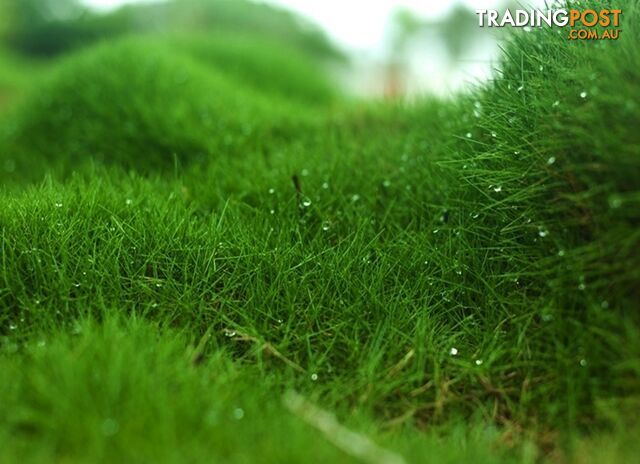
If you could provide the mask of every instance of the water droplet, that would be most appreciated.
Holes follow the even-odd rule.
[[[542,71],[544,70],[544,66],[542,65],[539,66],[539,71],[543,72]]]
[[[305,208],[310,207],[312,203],[310,199],[308,198],[304,198],[301,203],[301,206]]]
[[[119,430],[119,426],[118,422],[113,419],[109,418],[108,418],[103,421],[101,428],[103,435],[107,436],[111,436],[115,435],[118,431]]]
[[[472,216],[473,219],[477,219],[480,215],[479,213],[473,213]]]
[[[245,414],[245,413],[243,409],[238,407],[234,409],[233,414],[234,419],[239,420],[243,419]]]
[[[132,205],[133,201],[130,199],[126,199],[125,204],[126,202],[127,207],[128,206]]]
[[[614,209],[618,209],[622,206],[623,202],[622,198],[620,196],[616,195],[611,195],[608,200],[610,208]]]
[[[558,100],[556,100],[552,105],[552,107],[556,108],[557,107],[560,105],[560,101]]]
[[[466,133],[466,137],[470,139],[471,137],[472,139],[472,134],[473,133],[470,132]]]
[[[452,356],[456,356],[458,353],[458,349],[454,347],[452,347],[449,352],[450,355]]]
[[[301,175],[305,177],[309,175],[309,173],[308,169],[304,169],[301,171]]]
[[[517,89],[518,92],[521,92],[524,88],[524,86],[519,86]]]
[[[483,364],[483,360],[479,359],[476,359],[475,362],[476,365],[479,366]]]
[[[37,347],[42,348],[44,348],[46,346],[46,342],[43,340],[41,340],[37,342]]]
[[[13,331],[17,329],[17,325],[12,323],[10,323],[9,326],[9,330]]]
[[[271,195],[275,194],[275,189],[273,188],[269,188],[268,193]]]
[[[556,158],[553,156],[551,156],[547,161],[547,165],[552,165],[556,162]]]
[[[154,285],[158,288],[162,287],[162,284],[161,283],[157,283]]]
[[[609,307],[609,302],[607,300],[603,300],[600,305],[602,309],[608,309]]]
[[[329,189],[329,185],[328,182],[324,182],[322,185],[322,188],[326,190]]]
[[[586,99],[588,95],[589,94],[585,91],[584,91],[580,93],[580,96],[582,99]]]
[[[390,180],[386,180],[388,179],[384,180],[382,184],[384,186],[382,187],[388,188],[392,185],[391,184]]]
[[[586,285],[584,276],[580,276],[579,281],[579,287],[578,285],[579,290],[583,291],[586,289]]]
[[[439,233],[439,229],[435,229],[431,232],[434,234],[435,234]]]
[[[330,229],[330,223],[327,221],[326,221],[322,223],[322,230],[325,231],[331,230]]]
[[[55,205],[56,208],[60,208],[64,205],[60,202],[56,202]]]
[[[81,283],[74,283],[74,285],[77,289],[78,288],[81,286]]]
[[[275,210],[273,209],[271,209],[270,212],[271,215],[274,215],[275,214]]]
[[[316,373],[312,373],[314,374],[311,374],[311,380],[313,381],[317,381],[318,379],[318,375]]]
[[[564,257],[566,253],[565,250],[561,249],[560,249],[557,254],[560,257]]]
[[[548,236],[549,235],[549,231],[547,229],[543,228],[539,228],[538,233],[539,236],[543,238]]]
[[[581,367],[586,367],[588,365],[587,360],[583,358],[584,359],[581,359],[579,363]]]
[[[497,137],[497,133],[494,131],[492,131],[491,134],[492,137],[495,138]]]
[[[496,186],[494,187],[493,188],[494,192],[498,193],[502,191],[502,187],[500,186]]]
[[[360,195],[358,194],[354,194],[353,196],[352,194],[351,200],[352,202],[356,202],[360,200]]]
[[[235,337],[237,334],[236,330],[224,329],[224,336],[225,336],[229,338]]]

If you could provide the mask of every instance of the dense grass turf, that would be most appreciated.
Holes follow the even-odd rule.
[[[528,462],[544,459],[584,462],[627,462],[636,455],[640,382],[638,215],[640,173],[638,7],[625,8],[625,32],[617,43],[571,43],[551,29],[518,35],[506,48],[500,77],[455,102],[421,101],[411,105],[363,106],[339,100],[321,79],[311,79],[290,60],[291,74],[262,93],[253,72],[273,72],[257,59],[229,70],[231,57],[201,39],[171,39],[153,46],[139,40],[101,46],[66,61],[20,110],[8,116],[1,154],[7,188],[2,195],[0,297],[1,369],[13,381],[0,387],[8,412],[0,421],[0,457],[7,459],[90,461],[138,460],[331,461],[385,456],[387,461]],[[317,406],[335,413],[356,434],[355,438],[327,419]],[[264,50],[244,37],[238,49]],[[45,181],[27,182],[49,171]]]

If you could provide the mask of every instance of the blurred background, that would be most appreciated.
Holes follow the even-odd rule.
[[[51,60],[94,43],[129,35],[222,34],[259,36],[287,47],[294,47],[322,62],[336,78],[347,94],[369,98],[400,98],[426,94],[449,96],[490,77],[495,67],[504,30],[478,27],[475,9],[480,8],[520,8],[524,5],[539,7],[544,6],[544,0],[453,0],[446,1],[408,0],[341,1],[327,0],[5,0],[0,0],[0,106],[20,95],[21,88]]]

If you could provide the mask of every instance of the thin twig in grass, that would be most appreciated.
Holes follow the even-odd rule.
[[[288,410],[322,433],[328,441],[349,455],[366,463],[381,464],[404,464],[405,460],[399,455],[374,443],[369,437],[351,430],[340,424],[334,415],[320,408],[296,392],[290,391],[283,396],[283,403]]]

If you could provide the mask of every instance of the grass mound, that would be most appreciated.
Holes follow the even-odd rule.
[[[42,165],[51,170],[65,171],[91,160],[114,164],[147,172],[172,167],[176,161],[186,163],[211,157],[240,156],[259,153],[286,135],[290,136],[311,120],[314,115],[295,99],[297,82],[301,99],[320,88],[319,96],[329,93],[329,87],[319,77],[311,81],[306,74],[281,76],[278,86],[289,86],[291,93],[286,96],[258,92],[254,87],[230,80],[228,75],[255,75],[268,79],[275,71],[264,66],[263,47],[246,54],[236,61],[237,66],[227,70],[229,63],[222,60],[218,65],[221,71],[189,57],[187,53],[177,53],[175,47],[144,41],[129,40],[116,44],[107,44],[70,58],[57,69],[50,81],[37,90],[7,123],[2,150],[4,156],[22,165],[17,172],[30,172],[42,175]],[[292,58],[289,62],[295,73],[296,60]],[[243,70],[239,63],[248,63]],[[280,63],[287,61],[281,55]],[[209,48],[201,45],[201,51]]]
[[[283,9],[246,0],[173,0],[148,4],[127,5],[109,13],[94,13],[75,0],[0,0],[0,10],[3,14],[0,24],[0,34],[15,51],[34,56],[56,56],[99,41],[125,36],[146,35],[157,36],[167,31],[174,33],[214,33],[232,34],[241,33],[259,39],[275,41],[284,46],[293,47],[306,55],[318,60],[344,60],[343,56],[329,41],[321,29],[300,17]]]
[[[128,156],[153,153],[153,142],[175,134],[168,123],[121,150],[117,166],[82,168],[72,177],[1,194],[2,268],[0,275],[1,364],[20,380],[5,389],[14,406],[0,427],[0,438],[13,437],[8,460],[34,438],[51,446],[32,458],[46,460],[53,455],[82,460],[117,459],[138,448],[146,459],[172,459],[184,436],[173,427],[199,430],[189,439],[197,461],[206,453],[241,460],[246,456],[200,436],[210,408],[225,425],[218,436],[251,436],[267,429],[274,443],[286,443],[288,454],[256,447],[266,460],[300,459],[309,443],[318,459],[362,458],[325,427],[321,433],[343,453],[318,443],[312,428],[327,417],[314,408],[281,400],[281,392],[292,389],[337,414],[339,419],[407,458],[420,459],[432,452],[452,461],[529,462],[547,458],[622,462],[637,454],[635,413],[640,400],[640,321],[636,311],[640,274],[637,202],[640,198],[639,99],[638,7],[625,9],[627,29],[619,41],[608,43],[570,43],[551,30],[522,34],[506,47],[501,76],[456,103],[420,102],[414,105],[355,108],[275,143],[260,136],[261,151],[241,150],[244,155],[211,157],[167,175],[122,174]],[[62,407],[84,409],[88,400],[79,385],[98,391],[88,359],[94,357],[109,389],[81,421],[81,431],[54,427],[67,413],[50,412],[53,397],[66,394]],[[274,122],[273,98],[243,92],[248,120]],[[235,420],[224,398],[237,388],[253,399],[243,408],[253,421]],[[150,365],[150,377],[121,369],[124,358],[136,366]],[[54,378],[66,379],[64,393],[37,387]],[[435,444],[440,437],[461,447],[445,453]],[[165,101],[147,99],[147,111],[165,109]],[[200,386],[211,377],[218,400]],[[75,434],[93,445],[82,455]],[[51,333],[53,351],[36,345]],[[130,64],[133,83],[137,67],[145,70],[145,60]],[[139,427],[152,430],[148,442],[138,436]],[[185,131],[199,141],[195,130],[185,118]],[[196,80],[183,91],[203,92]],[[122,114],[113,120],[144,121]],[[490,442],[503,451],[486,454]],[[82,359],[76,370],[68,360]],[[154,395],[142,395],[153,384]]]

